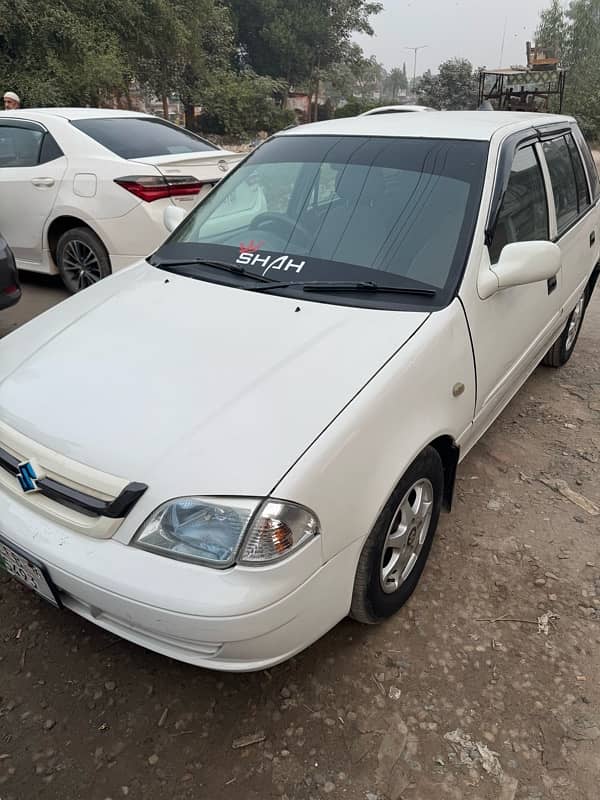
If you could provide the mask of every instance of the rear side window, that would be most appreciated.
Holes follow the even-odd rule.
[[[31,127],[21,127],[14,125],[0,125],[0,168],[19,167],[30,167],[38,164],[41,144],[44,136],[43,130]]]
[[[72,125],[120,157],[127,159],[136,159],[155,156],[184,154],[219,150],[214,145],[190,132],[157,118],[147,117],[116,117],[73,120]]]
[[[579,215],[579,198],[572,158],[565,138],[562,137],[542,143],[551,179],[556,210],[558,232],[559,236],[567,230],[577,219]]]
[[[494,232],[494,236],[490,249],[491,264],[497,263],[504,246],[510,243],[525,241],[545,240],[549,239],[548,208],[543,176],[534,148],[530,146],[519,150],[515,156],[508,184]]]
[[[583,157],[590,183],[592,195],[592,201],[595,202],[600,195],[600,181],[598,174],[597,167],[589,147],[579,128],[576,125],[573,129],[574,138]]]
[[[39,161],[40,164],[48,163],[60,157],[64,154],[50,133],[46,132],[44,136],[40,150]]]
[[[582,161],[577,147],[572,136],[568,135],[566,138],[568,148],[570,153],[576,181],[578,200],[578,208],[579,214],[583,214],[590,207],[590,199],[587,181]]]

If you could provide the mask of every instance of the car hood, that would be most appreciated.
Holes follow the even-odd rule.
[[[256,293],[168,274],[143,262],[65,301],[5,338],[0,345],[0,418],[14,429],[67,457],[110,474],[156,486],[168,496],[187,493],[265,495],[380,368],[426,320],[427,313],[359,309]]]

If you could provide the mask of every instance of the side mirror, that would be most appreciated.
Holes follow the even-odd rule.
[[[166,229],[170,232],[174,231],[184,219],[187,213],[185,209],[174,205],[170,205],[165,210],[163,216],[163,222]]]
[[[501,289],[526,285],[549,280],[557,275],[562,265],[562,256],[560,248],[556,244],[547,241],[514,242],[505,246],[502,251],[498,263],[493,265],[482,274],[478,283],[479,294],[485,300]]]

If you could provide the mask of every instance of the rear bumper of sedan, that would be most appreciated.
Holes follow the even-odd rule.
[[[57,524],[36,514],[23,504],[0,493],[0,533],[5,541],[44,564],[63,606],[112,633],[163,655],[198,666],[220,670],[243,672],[268,668],[287,659],[313,643],[346,616],[349,610],[354,572],[361,544],[351,546],[326,563],[321,563],[320,542],[316,540],[286,562],[270,567],[260,575],[256,569],[235,567],[221,572],[176,561],[139,550],[112,540],[96,540],[69,531]],[[257,579],[267,591],[256,592]]]

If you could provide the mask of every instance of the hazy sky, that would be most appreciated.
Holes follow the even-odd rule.
[[[526,63],[525,42],[532,39],[539,19],[539,11],[550,4],[550,0],[504,0],[497,2],[490,0],[383,0],[384,10],[373,19],[375,37],[357,36],[356,40],[363,48],[367,56],[374,55],[387,69],[400,65],[406,60],[408,74],[412,77],[413,65],[413,54],[404,48],[408,46],[428,45],[427,49],[419,51],[417,71],[421,73],[428,68],[435,70],[442,61],[456,56],[468,58],[475,66],[507,66]],[[505,21],[506,29],[504,54],[500,65],[500,59]]]

